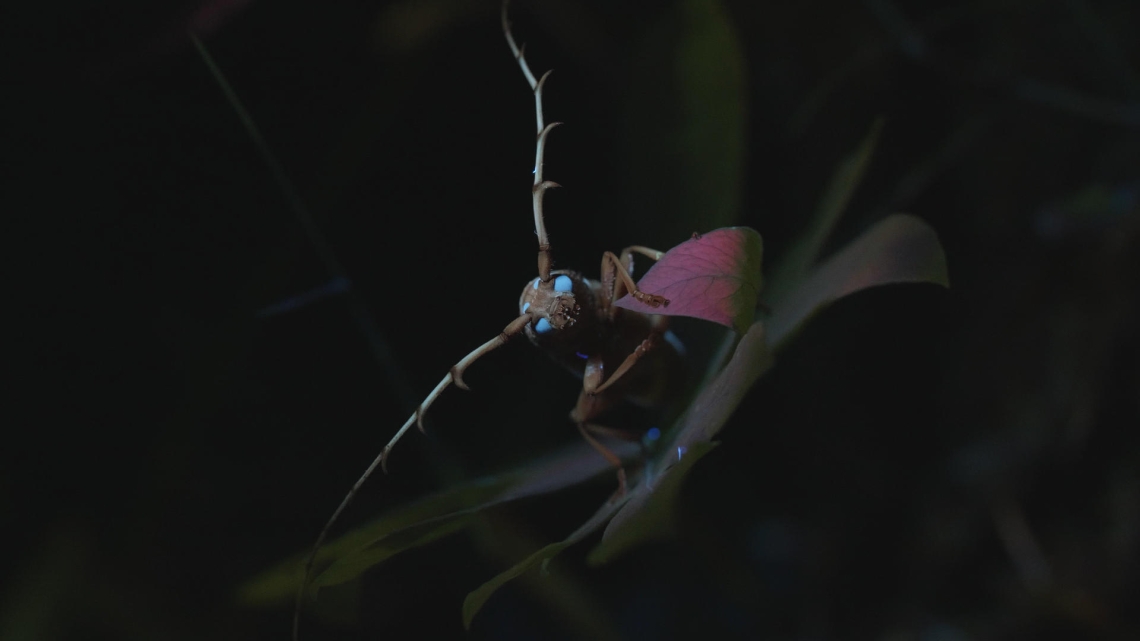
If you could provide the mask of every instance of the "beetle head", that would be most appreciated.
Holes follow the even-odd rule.
[[[538,277],[525,285],[519,300],[519,314],[531,314],[533,320],[527,329],[527,334],[545,335],[553,331],[566,329],[574,325],[581,310],[573,292],[574,280],[569,272],[559,271],[552,273],[552,278],[544,283]]]

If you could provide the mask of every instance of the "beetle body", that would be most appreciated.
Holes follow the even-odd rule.
[[[657,261],[663,253],[641,246],[628,247],[619,254],[603,253],[600,280],[587,280],[575,271],[551,269],[553,261],[542,210],[544,192],[559,185],[543,179],[543,158],[547,136],[558,123],[543,124],[542,89],[550,71],[536,80],[511,33],[504,0],[501,17],[505,38],[535,97],[537,130],[532,196],[535,231],[538,238],[538,277],[527,282],[518,301],[518,316],[494,337],[457,362],[417,408],[353,486],[320,532],[305,565],[302,588],[307,584],[317,552],[336,520],[377,467],[384,468],[393,447],[414,424],[423,430],[423,415],[450,384],[467,389],[462,377],[467,367],[521,333],[582,380],[582,390],[569,417],[580,433],[618,472],[618,494],[624,493],[626,481],[622,461],[595,437],[601,434],[626,435],[621,431],[595,424],[593,420],[622,399],[643,407],[658,407],[677,397],[684,382],[683,349],[668,330],[668,317],[625,310],[613,304],[627,294],[652,308],[669,304],[666,298],[640,291],[632,279],[633,255],[638,253]],[[294,617],[294,640],[298,634],[301,591]]]
[[[523,331],[532,344],[546,352],[555,361],[580,379],[599,378],[604,381],[608,373],[613,372],[651,336],[652,340],[640,362],[611,387],[591,395],[589,416],[571,416],[576,420],[590,420],[623,399],[643,408],[660,407],[680,391],[685,380],[684,349],[680,342],[666,327],[666,318],[616,308],[607,303],[613,295],[602,281],[587,279],[574,270],[554,270],[550,281],[543,283],[540,277],[527,282],[519,298],[519,312],[524,315],[533,309],[544,308],[557,319],[543,323],[544,317],[527,325]]]

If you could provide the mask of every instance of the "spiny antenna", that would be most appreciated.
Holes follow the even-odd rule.
[[[499,335],[485,343],[460,360],[436,386],[407,420],[354,484],[320,532],[305,562],[303,575],[296,594],[292,636],[293,641],[299,641],[300,614],[306,588],[310,581],[316,557],[331,529],[378,466],[386,472],[386,463],[392,449],[414,423],[423,432],[423,415],[451,383],[464,390],[468,389],[462,378],[463,372],[478,359],[504,344],[534,320],[531,314],[524,313],[512,321]],[[560,186],[551,181],[543,180],[543,161],[546,138],[557,122],[544,125],[542,106],[542,89],[549,71],[536,81],[525,60],[523,50],[515,43],[507,16],[509,0],[504,0],[502,7],[502,26],[507,41],[535,96],[537,132],[535,170],[535,179],[532,191],[535,225],[539,243],[538,262],[540,278],[544,283],[550,280],[551,259],[550,248],[542,213],[542,202],[546,189]]]
[[[362,486],[379,466],[386,472],[386,462],[393,447],[414,423],[424,432],[423,417],[429,408],[448,386],[453,383],[461,389],[468,389],[462,378],[463,372],[472,364],[483,356],[506,343],[511,337],[521,332],[534,319],[530,313],[521,315],[515,319],[498,335],[471,352],[457,363],[424,400],[417,409],[406,421],[381,452],[370,464],[346,495],[320,532],[306,560],[302,579],[296,595],[293,625],[293,641],[298,641],[300,613],[306,587],[309,583],[316,556],[332,528],[342,513],[356,496]]]
[[[536,80],[525,59],[525,44],[522,48],[517,44],[511,32],[508,14],[509,0],[504,0],[501,9],[501,22],[503,31],[508,44],[526,79],[534,94],[535,100],[537,141],[532,198],[536,232],[539,246],[538,257],[538,271],[542,282],[549,282],[552,259],[542,211],[543,198],[547,189],[561,186],[554,182],[543,180],[543,163],[546,138],[551,130],[562,123],[554,122],[544,126],[542,103],[542,88],[551,71],[545,72],[541,78]]]

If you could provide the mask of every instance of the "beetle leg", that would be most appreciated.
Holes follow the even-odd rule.
[[[637,253],[657,261],[664,255],[664,252],[646,247],[636,245],[627,247],[623,249],[620,255],[620,263],[625,272],[632,278],[634,271],[633,254]],[[619,299],[627,293],[627,289],[623,281],[616,282],[612,300],[615,301]]]
[[[623,250],[621,258],[611,252],[604,252],[601,270],[603,291],[602,300],[602,307],[607,316],[612,318],[616,311],[612,303],[628,293],[639,301],[654,307],[668,305],[669,301],[661,296],[646,293],[638,289],[631,276],[632,268],[632,254],[638,253],[657,260],[663,253],[641,246],[631,246]]]
[[[581,422],[576,425],[583,438],[609,462],[611,466],[617,468],[618,489],[615,494],[615,498],[622,496],[626,493],[627,487],[625,471],[620,458],[611,450],[599,441],[594,434],[599,433],[605,433],[605,429],[590,423]]]
[[[603,384],[605,379],[604,364],[601,355],[593,355],[588,358],[583,375],[583,386],[574,409],[570,413],[571,420],[576,423],[584,423],[601,414],[615,403],[616,399],[605,396],[599,396],[595,393]]]
[[[628,273],[632,276],[633,270],[633,263],[632,261],[634,253],[642,255],[656,261],[660,260],[664,253],[647,247],[634,245],[626,248],[620,254],[622,264],[626,269]]]
[[[625,490],[625,473],[620,460],[612,451],[595,438],[594,434],[611,435],[605,429],[588,422],[593,418],[605,412],[616,400],[612,395],[600,396],[594,393],[602,385],[604,377],[603,360],[600,355],[593,355],[588,358],[583,377],[583,386],[575,406],[569,417],[575,424],[585,440],[601,454],[614,467],[618,469],[619,490],[617,495],[621,496]]]
[[[652,315],[652,323],[649,334],[623,361],[613,373],[606,377],[603,369],[604,365],[600,357],[591,357],[587,362],[583,378],[583,394],[598,395],[605,391],[619,380],[647,353],[656,347],[662,339],[669,325],[668,316]],[[579,399],[579,406],[583,402]]]
[[[593,435],[631,442],[638,442],[642,439],[637,432],[617,428],[613,428],[594,423],[588,423],[587,428]]]
[[[595,395],[603,392],[609,388],[631,369],[642,357],[656,346],[664,333],[664,322],[660,328],[656,326],[635,350],[630,354],[624,360],[608,379],[594,390]]]

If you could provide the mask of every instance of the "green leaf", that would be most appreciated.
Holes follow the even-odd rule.
[[[817,263],[823,247],[848,205],[855,191],[862,181],[868,167],[882,129],[882,119],[874,123],[870,131],[855,151],[845,157],[833,174],[813,216],[808,230],[787,252],[769,277],[768,295],[774,299],[784,295],[810,272],[811,267]]]
[[[422,546],[463,529],[477,516],[477,512],[490,506],[489,502],[478,507],[465,509],[456,513],[431,519],[384,535],[379,535],[365,547],[358,549],[336,560],[326,569],[315,577],[308,589],[314,592],[322,588],[340,584],[355,579],[365,572],[401,552]]]
[[[920,219],[909,215],[897,214],[885,218],[815,269],[811,275],[787,295],[773,304],[773,312],[767,322],[769,341],[778,348],[815,312],[837,299],[866,288],[893,283],[910,283],[927,282],[949,287],[945,255],[934,230]]]
[[[401,552],[418,547],[462,529],[478,512],[515,499],[551,492],[576,484],[611,469],[608,463],[592,448],[583,443],[514,471],[475,480],[406,506],[395,509],[325,545],[314,560],[315,573],[310,590],[337,584],[350,580]],[[302,576],[306,554],[301,552],[239,586],[236,599],[246,606],[265,606],[286,603],[293,599]],[[637,455],[637,445],[628,443],[616,443],[609,446],[622,457]]]
[[[630,499],[612,519],[603,534],[602,542],[589,553],[588,562],[595,565],[605,563],[646,539],[665,536],[673,532],[675,525],[674,505],[683,480],[693,465],[716,447],[715,442],[705,442],[697,444],[688,451],[678,452],[678,462],[657,477],[652,485],[645,482],[639,483],[630,493]]]
[[[629,500],[631,494],[627,493],[625,496],[616,498],[606,503],[588,520],[564,540],[544,547],[540,549],[506,571],[498,575],[467,595],[462,610],[464,627],[469,630],[472,620],[491,596],[503,585],[540,563],[544,564],[563,550],[580,541],[594,532],[607,522],[619,508]]]
[[[744,55],[727,11],[718,0],[681,0],[656,23],[637,47],[630,82],[626,135],[629,175],[629,211],[638,231],[637,242],[653,246],[670,246],[696,231],[730,226],[739,218],[747,119]]]
[[[945,256],[935,233],[926,223],[912,216],[896,215],[884,219],[821,265],[793,291],[776,303],[768,320],[755,322],[738,343],[729,362],[700,391],[670,433],[673,439],[647,467],[643,482],[631,490],[633,497],[617,514],[605,532],[603,544],[591,554],[591,561],[604,562],[641,541],[659,535],[662,518],[667,518],[681,482],[695,460],[682,469],[669,469],[678,451],[701,452],[700,446],[710,441],[722,428],[758,378],[774,365],[773,346],[779,347],[816,311],[832,301],[865,288],[890,283],[927,282],[948,286]]]
[[[601,563],[609,560],[640,542],[661,535],[656,526],[669,517],[682,481],[693,465],[711,449],[710,441],[721,429],[757,379],[773,365],[774,361],[766,340],[763,322],[754,323],[738,343],[731,359],[699,392],[687,410],[669,432],[673,437],[654,459],[648,462],[643,480],[629,492],[635,499],[625,505],[605,532],[603,543],[591,555],[590,561]],[[679,464],[674,465],[678,452],[684,453]],[[640,515],[643,510],[650,514]]]
[[[757,321],[740,341],[729,362],[697,396],[679,420],[675,438],[670,448],[692,448],[697,444],[709,441],[721,430],[756,380],[773,366],[775,361],[769,348],[764,323]],[[671,452],[665,451],[664,456],[671,456]]]

